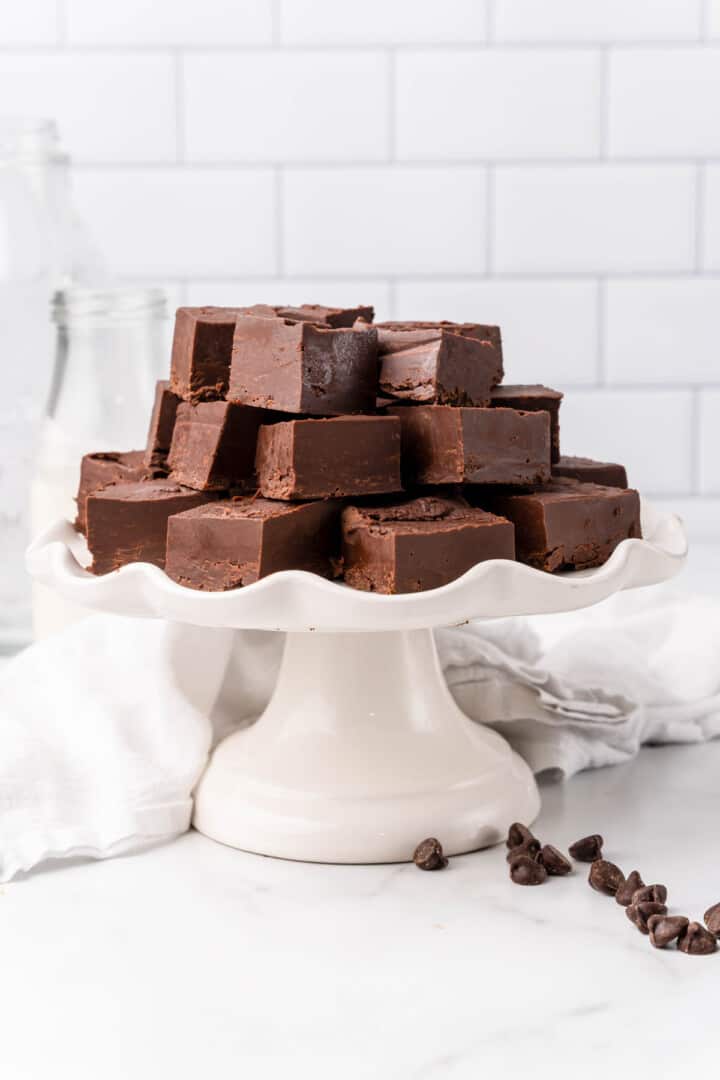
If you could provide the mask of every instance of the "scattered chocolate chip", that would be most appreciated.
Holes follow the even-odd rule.
[[[634,869],[627,877],[624,883],[618,890],[616,894],[616,902],[626,907],[630,905],[633,901],[634,894],[645,886],[638,871]]]
[[[537,860],[546,870],[549,875],[554,876],[563,876],[572,872],[572,866],[568,859],[554,846],[546,844],[542,848],[537,856]]]
[[[531,831],[523,824],[516,822],[509,827],[506,845],[508,849],[512,849],[520,847],[529,841],[534,841],[535,838]],[[540,846],[538,842],[538,851]]]
[[[693,955],[705,955],[715,952],[717,945],[716,935],[697,922],[691,922],[680,936],[678,942],[678,949],[685,953]]]
[[[570,855],[577,861],[590,862],[600,859],[602,855],[603,839],[601,835],[597,834],[593,834],[579,840],[570,846],[569,851]]]
[[[526,855],[518,855],[510,864],[510,876],[513,882],[519,885],[526,885],[530,886],[543,884],[547,879],[547,872],[544,866],[532,858]]]
[[[659,915],[663,916],[667,915],[667,909],[664,904],[652,901],[644,901],[637,904],[633,903],[626,908],[626,914],[629,920],[634,923],[640,932],[647,935],[649,933],[648,920],[652,915]]]
[[[689,925],[689,920],[683,916],[670,916],[659,914],[652,914],[647,919],[647,926],[651,944],[657,948],[663,948],[681,936]]]
[[[622,871],[613,863],[602,859],[597,859],[591,864],[588,881],[592,888],[607,895],[614,896],[625,881]]]
[[[418,868],[429,871],[439,870],[445,868],[448,864],[448,859],[444,856],[441,843],[435,838],[431,838],[424,839],[417,847],[414,852],[413,860]]]
[[[716,935],[720,933],[720,903],[717,903],[709,908],[705,913],[704,918],[705,923],[708,929]]]
[[[658,884],[653,884],[638,888],[632,897],[631,903],[636,904],[647,902],[656,902],[661,904],[665,904],[667,899],[667,889],[664,885]]]
[[[536,858],[540,851],[540,844],[538,840],[531,836],[518,846],[509,850],[506,857],[507,861],[510,862],[516,857],[522,855],[526,855],[531,858]]]

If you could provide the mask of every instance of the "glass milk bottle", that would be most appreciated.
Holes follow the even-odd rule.
[[[85,453],[142,449],[145,443],[156,380],[167,367],[166,328],[166,300],[163,290],[151,288],[94,289],[75,287],[56,293],[52,312],[57,329],[57,343],[46,414],[41,431],[31,494],[32,535],[36,535],[59,517],[74,521],[81,459]],[[84,615],[43,586],[33,586],[33,627],[36,638],[45,636]]]

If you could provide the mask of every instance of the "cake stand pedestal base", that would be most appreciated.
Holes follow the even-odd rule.
[[[468,719],[457,706],[444,681],[431,629],[364,633],[288,633],[278,684],[267,709],[254,725],[221,741],[197,788],[194,826],[208,837],[234,847],[271,856],[319,862],[366,863],[409,861],[419,840],[436,835],[449,855],[470,851],[498,842],[514,819],[530,824],[539,812],[539,795],[530,769],[498,734]]]

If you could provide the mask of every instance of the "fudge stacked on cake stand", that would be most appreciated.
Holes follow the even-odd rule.
[[[181,585],[208,591],[235,589],[278,571],[296,569],[342,580],[355,588],[389,594],[420,591],[445,585],[485,559],[516,559],[548,571],[599,566],[623,539],[640,536],[639,497],[627,488],[622,467],[559,457],[559,392],[541,386],[504,386],[501,335],[497,326],[467,323],[372,323],[373,308],[333,309],[316,305],[288,308],[259,305],[247,309],[181,308],[177,313],[169,382],[158,383],[146,451],[88,456],[83,462],[77,526],[86,533],[95,573],[102,574],[134,561],[153,562]],[[611,482],[595,486],[582,482],[590,477]]]
[[[76,527],[60,521],[35,542],[27,558],[32,573],[74,603],[120,614],[163,618],[174,624],[178,657],[216,648],[203,627],[287,632],[283,661],[274,695],[260,719],[220,742],[196,790],[194,824],[207,836],[242,849],[289,858],[337,862],[377,862],[410,859],[419,839],[436,834],[450,855],[500,841],[512,820],[533,821],[540,804],[528,767],[492,729],[470,721],[454,703],[440,669],[432,629],[489,617],[578,609],[621,589],[661,581],[679,571],[685,554],[685,539],[678,519],[646,510],[641,541],[638,499],[619,466],[559,457],[558,415],[561,395],[552,389],[504,386],[499,328],[480,324],[372,323],[372,308],[338,310],[308,304],[300,308],[179,309],[170,380],[158,385],[146,451],[88,456],[83,462]],[[77,530],[86,533],[93,572],[84,567]],[[237,642],[245,651],[258,645],[255,637]]]

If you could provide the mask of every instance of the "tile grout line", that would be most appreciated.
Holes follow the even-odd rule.
[[[607,340],[607,280],[605,276],[598,277],[596,298],[597,306],[597,322],[596,331],[597,335],[596,346],[596,369],[597,385],[603,388],[607,386],[607,358],[606,354]]]
[[[177,164],[184,165],[186,161],[185,101],[184,74],[184,67],[182,51],[176,48],[173,52],[173,87],[175,103],[175,124],[176,128],[175,139]]]
[[[124,43],[110,44],[103,42],[90,43],[76,42],[69,47],[77,54],[146,53],[166,52],[173,47],[192,53],[220,54],[281,51],[289,53],[304,52],[312,54],[331,52],[380,52],[389,47],[399,52],[426,52],[454,54],[458,52],[523,51],[534,53],[592,51],[605,47],[617,51],[647,50],[670,53],[689,48],[699,52],[719,50],[720,39],[714,37],[701,40],[695,37],[664,41],[642,38],[633,40],[608,42],[602,39],[566,41],[498,40],[439,42],[428,41],[422,42],[397,41],[389,45],[348,41],[334,43],[330,42],[298,43],[278,41],[250,43],[218,43],[198,44],[190,40],[170,44]],[[58,46],[41,43],[26,43],[16,44],[0,43],[0,54],[14,53],[53,56],[58,50]]]

